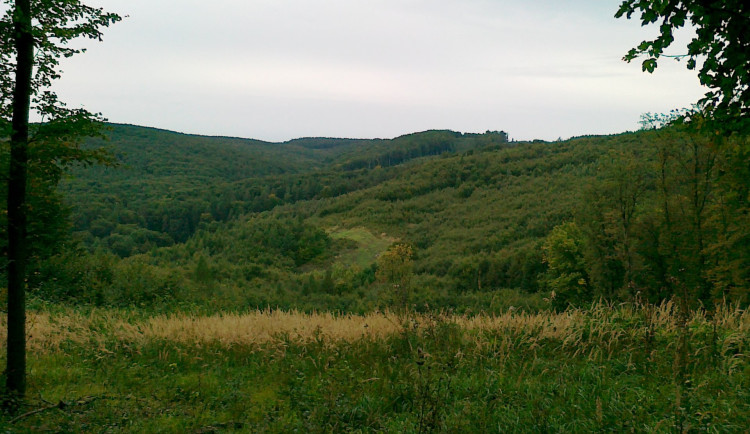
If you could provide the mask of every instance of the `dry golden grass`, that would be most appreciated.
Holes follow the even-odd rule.
[[[315,339],[323,339],[333,341],[350,341],[367,337],[378,338],[399,331],[398,318],[391,314],[370,314],[365,316],[349,315],[334,315],[330,313],[305,314],[297,312],[277,311],[258,311],[242,314],[231,313],[204,317],[193,317],[181,314],[175,315],[154,317],[143,323],[125,328],[120,336],[126,339],[163,339],[186,343],[196,342],[201,343],[218,342],[224,345],[253,344],[272,342],[283,338],[298,342],[308,342]]]
[[[73,309],[53,312],[30,312],[28,316],[29,350],[36,352],[54,351],[67,342],[99,347],[114,343],[137,344],[155,340],[164,340],[187,344],[202,344],[217,343],[224,346],[259,344],[290,341],[304,343],[316,340],[328,342],[352,341],[364,338],[379,339],[403,331],[404,319],[393,313],[372,313],[364,316],[274,311],[257,311],[241,314],[229,313],[198,317],[185,314],[162,315],[145,318],[128,312],[105,309],[94,309],[85,314]],[[438,322],[454,324],[465,330],[475,331],[477,345],[488,344],[484,340],[485,332],[494,332],[519,344],[518,338],[522,336],[524,345],[533,345],[542,340],[557,340],[562,348],[577,348],[584,340],[609,346],[627,339],[636,340],[644,337],[645,327],[651,327],[657,336],[677,332],[676,308],[670,301],[657,306],[635,307],[630,305],[612,306],[603,304],[588,310],[572,310],[561,313],[539,313],[507,312],[498,316],[412,315],[408,322],[418,331]],[[750,312],[722,305],[713,319],[708,319],[703,312],[694,313],[690,323],[693,328],[716,326],[725,332],[720,345],[725,346],[750,340]],[[5,343],[6,326],[4,316],[0,321],[0,342]],[[646,321],[633,321],[635,317],[646,318]]]
[[[256,311],[243,314],[229,313],[197,317],[184,314],[161,315],[148,318],[136,318],[130,314],[115,310],[95,309],[85,315],[71,309],[63,312],[29,312],[28,317],[28,346],[31,351],[42,352],[58,349],[63,343],[91,344],[99,346],[113,340],[125,343],[140,343],[156,339],[195,344],[218,343],[226,346],[258,344],[286,340],[304,343],[316,339],[331,341],[351,341],[367,337],[377,339],[399,331],[401,327],[397,316],[389,313],[375,313],[363,316],[353,315],[336,315],[329,313],[304,314],[299,312],[267,311]],[[0,338],[4,344],[7,329],[4,316],[0,321]]]

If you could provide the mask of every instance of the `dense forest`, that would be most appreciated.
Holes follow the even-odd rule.
[[[379,259],[391,246],[408,245],[412,252],[407,302],[415,308],[499,311],[510,306],[541,310],[549,300],[553,307],[581,306],[601,299],[663,301],[682,291],[704,306],[723,299],[747,303],[750,248],[747,209],[747,138],[716,136],[678,125],[658,128],[652,123],[642,131],[611,136],[590,136],[555,142],[509,142],[505,133],[464,134],[450,131],[426,131],[389,140],[300,139],[278,144],[231,138],[200,137],[135,126],[109,125],[108,140],[92,139],[83,148],[106,148],[112,155],[108,165],[79,166],[54,190],[54,178],[34,190],[37,226],[32,227],[34,270],[29,279],[31,293],[40,299],[113,306],[139,305],[155,308],[239,309],[270,307],[368,312],[397,303],[393,283],[378,277]]]

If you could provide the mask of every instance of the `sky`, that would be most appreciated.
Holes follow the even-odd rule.
[[[694,72],[672,59],[661,60],[655,74],[642,73],[639,61],[628,64],[621,59],[630,48],[655,34],[656,28],[641,27],[638,21],[613,18],[620,1],[600,0],[136,0],[90,0],[85,2],[128,17],[104,31],[103,42],[86,41],[87,52],[63,62],[63,77],[54,85],[58,95],[72,107],[80,106],[102,114],[112,122],[149,126],[194,134],[232,136],[277,141],[306,137],[388,138],[429,129],[449,129],[462,132],[506,131],[515,140],[568,138],[572,136],[617,133],[637,129],[640,115],[690,106],[705,93]],[[681,34],[667,54],[680,54],[690,36]]]

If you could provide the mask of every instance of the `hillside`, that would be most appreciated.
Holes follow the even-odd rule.
[[[708,301],[715,294],[746,296],[747,281],[744,266],[750,254],[743,245],[742,203],[727,187],[719,169],[736,161],[703,144],[703,138],[676,130],[648,131],[554,142],[506,143],[502,132],[473,135],[431,130],[384,141],[310,138],[275,144],[248,140],[190,136],[145,128],[114,125],[110,145],[123,163],[119,168],[81,168],[61,189],[71,205],[76,238],[85,250],[73,248],[45,262],[33,280],[39,294],[55,299],[71,297],[93,303],[175,306],[175,302],[214,309],[275,306],[308,310],[325,309],[364,312],[389,306],[399,298],[392,288],[407,287],[410,304],[457,309],[543,308],[542,299],[554,291],[559,307],[601,296],[627,298],[638,294],[658,302],[674,292],[674,275]],[[388,284],[379,273],[378,258],[395,242],[410,246],[408,282]]]
[[[113,125],[108,145],[122,162],[119,167],[80,168],[61,188],[71,207],[76,234],[93,253],[117,257],[96,260],[125,274],[110,273],[99,285],[107,294],[97,294],[98,299],[124,300],[193,297],[173,292],[209,287],[225,295],[225,304],[289,304],[292,299],[304,307],[321,305],[366,310],[385,302],[379,289],[373,289],[376,257],[395,241],[414,245],[416,281],[424,300],[444,305],[461,293],[511,288],[534,292],[539,289],[539,277],[544,271],[540,243],[554,226],[572,217],[579,188],[593,176],[597,159],[611,150],[631,145],[634,135],[582,139],[555,143],[506,143],[503,133],[469,134],[433,130],[388,140],[358,140],[309,138],[274,144],[249,140],[192,136],[133,126]],[[138,273],[141,289],[117,288],[118,277]],[[196,268],[205,267],[204,277],[196,278]]]
[[[122,427],[138,431],[294,430],[351,429],[426,431],[447,427],[482,432],[501,426],[517,430],[659,430],[685,427],[736,431],[748,421],[748,296],[750,261],[750,172],[747,137],[721,139],[675,128],[554,142],[506,143],[496,133],[469,135],[434,130],[388,140],[302,139],[282,144],[194,136],[115,125],[111,144],[123,164],[120,168],[82,168],[62,187],[78,231],[57,241],[37,226],[32,239],[35,254],[29,279],[30,360],[36,409],[14,418],[0,413],[0,425],[35,431],[49,427]],[[59,222],[54,195],[40,195],[34,203],[50,222]]]
[[[110,125],[109,141],[93,140],[86,143],[87,147],[106,147],[114,153],[118,165],[114,167],[97,166],[78,168],[60,188],[73,206],[74,229],[91,235],[86,242],[91,247],[105,245],[124,257],[143,250],[140,245],[128,250],[119,236],[137,232],[140,239],[161,245],[183,242],[195,232],[201,220],[222,221],[250,212],[266,211],[279,204],[317,198],[335,196],[382,181],[383,175],[373,176],[360,170],[365,166],[394,166],[416,158],[500,142],[498,138],[462,138],[462,134],[444,131],[431,131],[399,137],[392,140],[365,140],[314,138],[298,139],[283,143],[272,143],[243,139],[188,135],[149,128],[124,125]]]

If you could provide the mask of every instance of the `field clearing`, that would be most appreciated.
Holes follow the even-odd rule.
[[[130,311],[95,308],[84,314],[74,309],[58,309],[53,312],[29,312],[28,317],[28,348],[34,352],[54,351],[66,343],[84,344],[109,342],[142,343],[152,340],[164,340],[185,344],[254,345],[280,341],[290,341],[303,344],[315,341],[337,342],[342,341],[351,342],[362,339],[383,339],[411,328],[417,331],[440,324],[454,325],[477,336],[476,344],[481,344],[481,336],[500,333],[527,336],[530,342],[546,339],[558,341],[565,345],[579,344],[585,330],[587,337],[597,336],[600,341],[635,340],[652,331],[660,336],[670,336],[678,332],[678,317],[673,303],[667,302],[659,306],[640,309],[625,305],[613,310],[611,306],[600,305],[589,310],[570,310],[560,313],[530,313],[509,311],[501,315],[410,314],[406,316],[387,311],[362,315],[269,310],[199,316],[182,313],[148,316]],[[734,337],[750,338],[750,312],[727,306],[718,309],[714,318],[708,318],[704,312],[694,312],[688,323],[690,330],[705,331],[714,327]],[[0,319],[0,338],[4,344],[6,331],[5,318]]]
[[[590,309],[532,314],[513,310],[498,316],[377,312],[366,315],[309,314],[271,310],[201,316],[185,314],[149,315],[136,311],[52,306],[29,314],[29,354],[28,415],[17,419],[0,413],[0,432],[340,432],[689,432],[747,432],[750,418],[750,312],[724,305],[711,317],[702,312],[693,313],[684,327],[674,303],[659,306],[599,305]],[[0,338],[4,338],[5,324],[0,322]]]
[[[337,260],[342,264],[357,265],[362,268],[366,268],[375,262],[378,256],[386,250],[396,239],[385,235],[377,236],[364,227],[344,229],[336,228],[329,229],[329,236],[334,239],[347,239],[357,243],[357,248],[351,251],[342,253]]]

